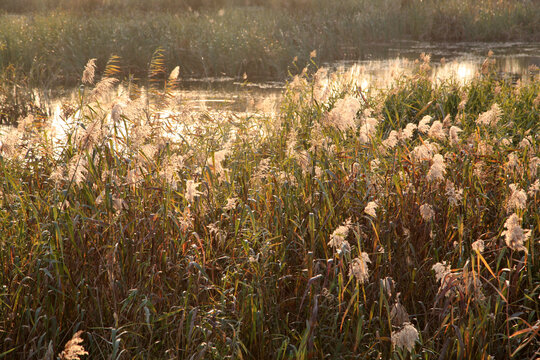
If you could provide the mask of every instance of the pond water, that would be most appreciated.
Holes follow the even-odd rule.
[[[506,77],[513,81],[530,81],[531,77],[530,67],[534,65],[540,68],[540,43],[488,43],[431,44],[416,42],[398,42],[394,43],[377,44],[355,52],[361,56],[356,60],[338,61],[321,65],[329,69],[329,73],[346,73],[353,76],[364,89],[370,87],[381,88],[390,87],[395,76],[401,73],[411,73],[416,66],[415,61],[423,53],[431,54],[431,75],[434,80],[438,80],[452,77],[462,82],[470,81],[479,71],[489,51],[493,51],[493,57],[496,61],[497,69],[502,77]],[[246,115],[264,114],[271,115],[276,113],[286,82],[244,82],[229,78],[211,78],[209,79],[193,79],[181,81],[175,98],[179,108],[188,112],[208,112],[214,114],[225,114]],[[62,142],[64,122],[58,115],[64,98],[60,97],[48,103],[52,114],[50,127],[58,127],[59,141]],[[0,145],[3,134],[10,127],[0,126]],[[171,112],[163,112],[165,119]]]
[[[444,79],[453,76],[459,81],[464,82],[471,80],[480,69],[489,51],[493,51],[493,57],[496,61],[496,66],[501,75],[514,80],[521,79],[526,82],[530,77],[529,66],[534,65],[540,67],[540,43],[463,43],[433,44],[421,42],[393,42],[368,45],[364,50],[357,52],[361,57],[356,60],[348,60],[321,64],[332,72],[354,72],[363,88],[372,87],[387,87],[391,85],[395,75],[401,73],[411,73],[415,66],[414,62],[422,53],[431,54],[432,75],[433,79]],[[182,82],[178,95],[181,103],[195,110],[217,110],[241,112],[255,112],[262,111],[278,103],[285,84],[284,82],[265,82],[253,83],[243,82],[230,78],[211,78],[209,79],[193,79]]]

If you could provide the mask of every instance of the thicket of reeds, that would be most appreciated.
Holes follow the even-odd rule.
[[[538,356],[540,287],[539,139],[540,79],[535,68],[529,80],[513,84],[496,77],[489,57],[480,75],[465,86],[451,80],[434,84],[429,78],[429,56],[422,57],[415,75],[397,78],[394,87],[382,91],[359,89],[353,75],[328,76],[324,69],[303,72],[290,81],[278,111],[244,117],[215,113],[194,113],[176,106],[172,93],[179,71],[151,84],[149,91],[115,90],[114,66],[96,74],[94,61],[88,62],[77,97],[64,103],[44,122],[30,116],[1,136],[0,163],[0,358],[52,359],[87,354],[92,359],[163,358],[200,359],[413,358],[500,358],[532,359]],[[157,58],[149,71],[154,80],[165,70]]]
[[[184,8],[186,3],[166,0],[158,1],[85,1],[47,2],[32,0],[17,0],[9,7],[10,2],[2,2],[5,14],[0,16],[0,74],[12,65],[35,86],[75,85],[81,69],[89,57],[98,57],[100,69],[113,54],[119,56],[126,75],[143,78],[153,53],[160,47],[166,52],[169,67],[182,66],[181,77],[231,76],[240,78],[245,72],[251,79],[258,78],[286,79],[294,56],[317,49],[319,62],[341,59],[358,59],[370,47],[369,43],[401,39],[432,41],[540,41],[540,4],[533,1],[484,1],[462,0],[439,1],[403,0],[342,0],[334,1],[310,0],[286,2],[290,6],[280,6],[280,1],[262,2],[246,1],[209,2],[198,10]],[[298,63],[303,67],[310,59],[300,56]],[[98,4],[87,11],[84,4]],[[22,14],[14,12],[17,5],[21,8]]]

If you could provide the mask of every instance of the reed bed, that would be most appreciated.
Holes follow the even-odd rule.
[[[398,77],[390,90],[360,89],[353,75],[332,76],[312,65],[290,81],[279,108],[245,117],[208,112],[194,113],[177,105],[173,96],[179,71],[153,83],[147,92],[117,89],[113,71],[96,72],[94,60],[87,64],[77,97],[61,105],[45,122],[29,116],[1,136],[0,184],[0,358],[50,359],[55,358],[125,359],[129,358],[240,359],[376,358],[392,359],[471,358],[535,358],[539,347],[540,245],[538,120],[540,104],[538,69],[531,69],[531,78],[516,84],[498,78],[488,57],[482,72],[471,83],[431,82],[429,56],[423,56],[414,75]],[[156,61],[150,72],[157,80],[163,69]]]
[[[105,61],[113,55],[119,56],[126,76],[145,78],[148,64],[157,48],[162,48],[166,53],[169,68],[182,65],[181,77],[231,76],[241,78],[245,72],[251,78],[270,78],[282,80],[297,69],[289,65],[296,56],[317,49],[319,62],[360,58],[372,43],[395,40],[446,41],[540,41],[540,5],[533,1],[484,1],[462,0],[441,1],[411,0],[396,1],[382,0],[351,0],[245,1],[227,2],[209,1],[199,9],[186,9],[186,2],[125,0],[121,1],[58,1],[52,2],[27,0],[27,3],[16,0],[22,14],[5,2],[6,13],[0,16],[0,73],[10,66],[16,67],[34,86],[45,87],[75,85],[81,69],[89,58],[97,57],[101,68],[105,68]],[[310,60],[306,56],[299,56],[300,69]],[[84,4],[96,4],[93,10],[85,10]]]

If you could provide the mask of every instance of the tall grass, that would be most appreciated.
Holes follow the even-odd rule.
[[[540,33],[536,24],[540,23],[540,12],[537,2],[510,1],[503,4],[489,1],[480,2],[464,0],[441,1],[403,1],[399,4],[387,0],[369,1],[299,1],[291,8],[276,6],[241,6],[230,3],[215,7],[206,7],[199,11],[163,7],[147,13],[134,2],[103,2],[108,6],[120,6],[117,10],[105,8],[101,11],[89,12],[65,9],[33,12],[20,15],[8,14],[0,15],[0,72],[12,64],[35,84],[73,85],[86,61],[91,56],[104,60],[113,55],[119,55],[126,75],[142,76],[155,50],[160,47],[166,51],[169,67],[182,66],[181,76],[227,76],[240,77],[245,73],[252,78],[260,77],[284,79],[288,75],[293,58],[299,54],[306,54],[298,59],[299,65],[309,62],[307,54],[316,48],[319,61],[329,61],[339,59],[356,59],[367,43],[401,39],[410,39],[430,41],[538,41]],[[144,2],[144,4],[161,4],[162,2]]]
[[[141,97],[113,96],[103,88],[111,81],[102,79],[96,86],[88,75],[75,101],[67,102],[45,124],[29,117],[3,136],[0,160],[0,358],[42,358],[72,347],[81,340],[90,358],[279,358],[489,358],[533,358],[538,348],[539,275],[538,128],[540,82],[537,72],[527,85],[505,83],[488,71],[468,84],[430,82],[427,56],[414,75],[397,81],[393,89],[363,92],[352,77],[329,79],[321,69],[311,78],[304,74],[291,80],[276,118],[260,114],[244,117],[224,114],[196,113],[173,107],[170,96],[155,91]],[[169,89],[175,86],[175,77],[153,87]],[[152,69],[163,71],[156,55]]]

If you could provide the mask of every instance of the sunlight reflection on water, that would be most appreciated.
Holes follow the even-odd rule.
[[[540,67],[540,43],[478,43],[432,44],[412,42],[378,44],[365,52],[362,59],[321,64],[329,70],[329,74],[346,74],[347,78],[354,79],[364,90],[370,87],[379,88],[388,88],[399,74],[411,74],[418,65],[414,62],[424,52],[431,55],[431,76],[434,81],[441,81],[452,78],[461,83],[469,81],[478,74],[489,50],[493,50],[497,70],[501,77],[514,81],[520,79],[524,82],[530,81],[529,66],[534,65]],[[177,108],[196,113],[207,113],[213,115],[253,116],[259,114],[274,115],[278,113],[280,100],[285,86],[284,82],[271,81],[255,83],[241,82],[232,78],[186,79],[180,83],[180,89],[174,94]],[[66,122],[60,119],[61,105],[65,99],[76,96],[73,94],[50,102],[51,121],[50,128],[53,141],[63,141],[68,130]],[[77,114],[73,114],[70,120],[76,122]],[[0,134],[6,130],[0,128]]]
[[[383,88],[390,87],[396,76],[402,73],[411,74],[416,66],[415,61],[424,52],[432,56],[432,80],[439,81],[452,78],[463,84],[475,77],[480,70],[489,50],[493,51],[497,69],[501,76],[513,81],[520,79],[525,82],[529,80],[529,66],[533,65],[540,66],[540,43],[467,43],[433,44],[414,42],[401,42],[392,44],[377,44],[372,51],[366,51],[364,59],[341,61],[321,64],[329,69],[329,73],[349,74],[364,88],[372,87]],[[243,83],[230,79],[205,79],[201,81],[194,80],[186,83],[186,87],[179,92],[185,104],[199,108],[208,108],[246,112],[257,112],[274,101],[279,102],[285,83],[274,82],[252,83]]]

